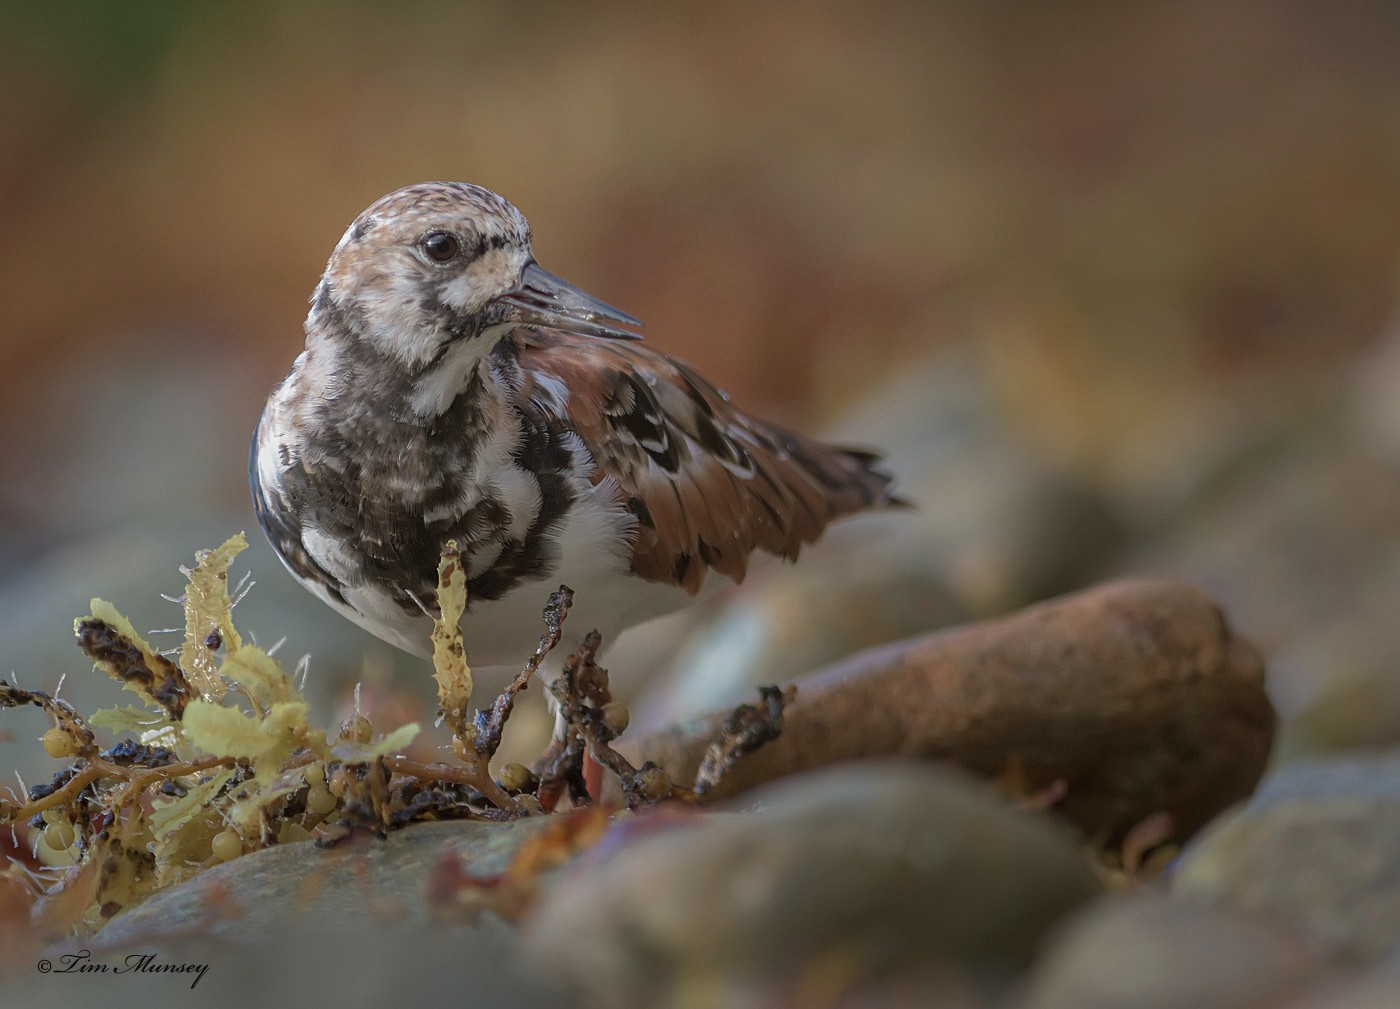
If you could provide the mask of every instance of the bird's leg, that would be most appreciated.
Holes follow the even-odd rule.
[[[586,759],[586,743],[569,721],[567,707],[561,697],[568,697],[573,690],[565,680],[565,657],[556,649],[541,664],[537,673],[545,691],[548,708],[555,719],[550,744],[531,767],[541,782],[539,797],[547,809],[553,809],[567,789],[572,802],[586,801],[597,791],[590,790],[584,776],[584,763]]]
[[[602,639],[596,632],[589,632],[565,659],[557,648],[540,666],[539,673],[555,723],[550,745],[533,768],[544,783],[541,798],[548,807],[559,800],[566,786],[573,802],[588,801],[600,795],[603,769],[590,751],[593,740],[587,721],[597,716],[611,700],[606,671],[593,661]]]

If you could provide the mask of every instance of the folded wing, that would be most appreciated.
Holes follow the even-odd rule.
[[[822,444],[745,414],[687,365],[638,344],[566,336],[548,330],[518,329],[508,340],[521,367],[522,392],[539,407],[562,417],[575,429],[596,460],[595,484],[611,477],[639,524],[632,569],[641,577],[698,592],[710,568],[738,581],[744,577],[749,556],[756,548],[791,560],[803,545],[817,539],[832,520],[871,507],[898,503],[890,491],[891,477],[875,468],[879,458],[871,452]]]

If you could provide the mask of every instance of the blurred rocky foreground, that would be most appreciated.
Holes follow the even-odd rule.
[[[522,1006],[735,1006],[1202,1007],[1387,1005],[1400,993],[1400,844],[1400,753],[1297,761],[1264,778],[1276,726],[1259,651],[1235,633],[1209,597],[1173,579],[1123,579],[1044,602],[1012,614],[885,645],[797,679],[777,738],[734,761],[698,806],[677,800],[610,816],[606,805],[513,819],[417,823],[378,839],[363,830],[328,850],[300,841],[246,854],[155,894],[84,940],[61,939],[43,948],[11,912],[7,923],[7,992],[36,996],[58,982],[108,1002],[189,997],[188,984],[203,981],[202,1001],[217,1005],[309,997],[374,1005],[386,999],[467,999]],[[691,781],[722,720],[717,714],[619,744],[633,760],[654,759],[677,781]],[[181,974],[34,976],[32,963],[125,965],[134,953],[153,963],[207,965],[207,978]]]
[[[92,939],[50,946],[49,958],[83,947],[113,965],[133,951],[211,966],[198,997],[223,1005],[255,998],[474,999],[516,1005],[1120,1007],[1391,1006],[1400,998],[1400,724],[1396,721],[1394,609],[1398,604],[1400,333],[1390,334],[1328,386],[1276,410],[1243,409],[1230,382],[1201,383],[1210,432],[1164,428],[1130,449],[1116,479],[1086,480],[1028,450],[1024,439],[989,417],[987,372],[968,354],[935,355],[890,382],[848,429],[886,447],[918,508],[850,524],[796,568],[771,567],[718,607],[639,632],[605,658],[619,674],[648,663],[658,674],[629,690],[634,722],[618,745],[635,762],[653,758],[688,782],[725,711],[766,683],[797,684],[780,737],[734,763],[702,811],[676,803],[599,822],[586,812],[510,821],[418,824],[379,840],[361,834],[328,851],[293,843],[237,858],[120,915]],[[22,999],[70,983],[106,1000],[188,997],[181,975],[144,975],[119,988],[108,977],[33,977],[34,949],[9,967],[9,990]],[[378,687],[383,703],[415,703]]]
[[[622,815],[558,867],[517,903],[492,899],[516,853],[554,821],[430,824],[324,851],[293,844],[236,860],[121,916],[85,946],[114,964],[134,951],[211,967],[193,994],[180,976],[36,975],[33,957],[6,966],[5,1000],[375,1003],[436,998],[469,1004],[1100,1007],[1388,1007],[1400,1004],[1400,348],[1395,279],[1400,273],[1400,26],[1388,4],[1199,3],[1118,11],[895,4],[868,18],[822,9],[797,22],[777,7],[715,8],[703,25],[609,8],[578,24],[555,8],[521,21],[489,4],[388,19],[372,5],[189,6],[151,31],[125,34],[27,18],[0,45],[33,44],[0,62],[0,205],[8,237],[0,257],[0,674],[63,693],[87,711],[117,697],[87,676],[68,629],[94,593],[113,599],[143,629],[175,625],[176,565],[252,522],[242,485],[245,445],[263,396],[297,352],[305,299],[341,227],[381,192],[421,177],[464,177],[496,186],[527,209],[545,264],[648,320],[648,336],[771,415],[884,449],[915,510],[845,523],[794,566],[757,568],[739,591],[621,638],[603,660],[632,712],[628,752],[690,772],[717,716],[767,684],[800,683],[782,737],[736,763],[711,811]],[[425,667],[382,651],[287,580],[258,541],[246,558],[259,583],[238,612],[240,626],[312,658],[312,696],[343,705],[357,679],[378,725],[422,716],[432,688]],[[51,775],[32,713],[0,712],[0,764],[33,782]],[[74,281],[73,236],[96,236],[107,255]],[[460,46],[481,37],[528,39],[533,73],[517,73],[518,45]]]

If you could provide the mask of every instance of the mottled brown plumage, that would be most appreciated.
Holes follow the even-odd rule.
[[[571,628],[601,630],[606,637],[684,604],[719,577],[740,581],[755,550],[792,560],[835,519],[892,500],[888,479],[870,453],[829,446],[754,419],[686,365],[635,342],[638,321],[545,271],[533,260],[530,225],[513,205],[488,189],[461,183],[422,183],[385,196],[356,218],[333,251],[306,320],[306,348],[267,403],[253,440],[249,474],[258,520],[292,573],[328,604],[387,641],[413,652],[426,653],[439,554],[448,540],[458,543],[468,575],[469,607],[462,621],[470,660],[479,667],[514,663],[537,631],[539,608],[561,581],[576,590]]]
[[[877,458],[870,453],[822,444],[738,411],[726,395],[685,364],[642,345],[569,336],[553,330],[518,330],[508,340],[525,378],[524,395],[538,397],[541,377],[556,379],[571,391],[563,410],[596,462],[593,482],[612,477],[621,501],[639,519],[631,570],[647,580],[679,585],[695,595],[710,568],[738,582],[745,577],[749,555],[756,550],[795,560],[802,545],[816,541],[831,521],[879,503],[890,503],[889,478],[872,467]]]

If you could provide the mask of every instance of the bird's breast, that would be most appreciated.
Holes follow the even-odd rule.
[[[285,562],[302,581],[357,611],[371,623],[383,623],[387,611],[417,617],[433,605],[438,560],[447,541],[456,541],[467,566],[469,604],[474,610],[510,596],[521,586],[561,578],[590,581],[628,572],[636,522],[621,502],[615,487],[594,480],[592,456],[562,420],[514,409],[502,397],[484,395],[503,386],[487,382],[482,389],[428,426],[396,422],[392,409],[344,401],[299,403],[273,397],[257,435],[252,469],[261,520]]]

